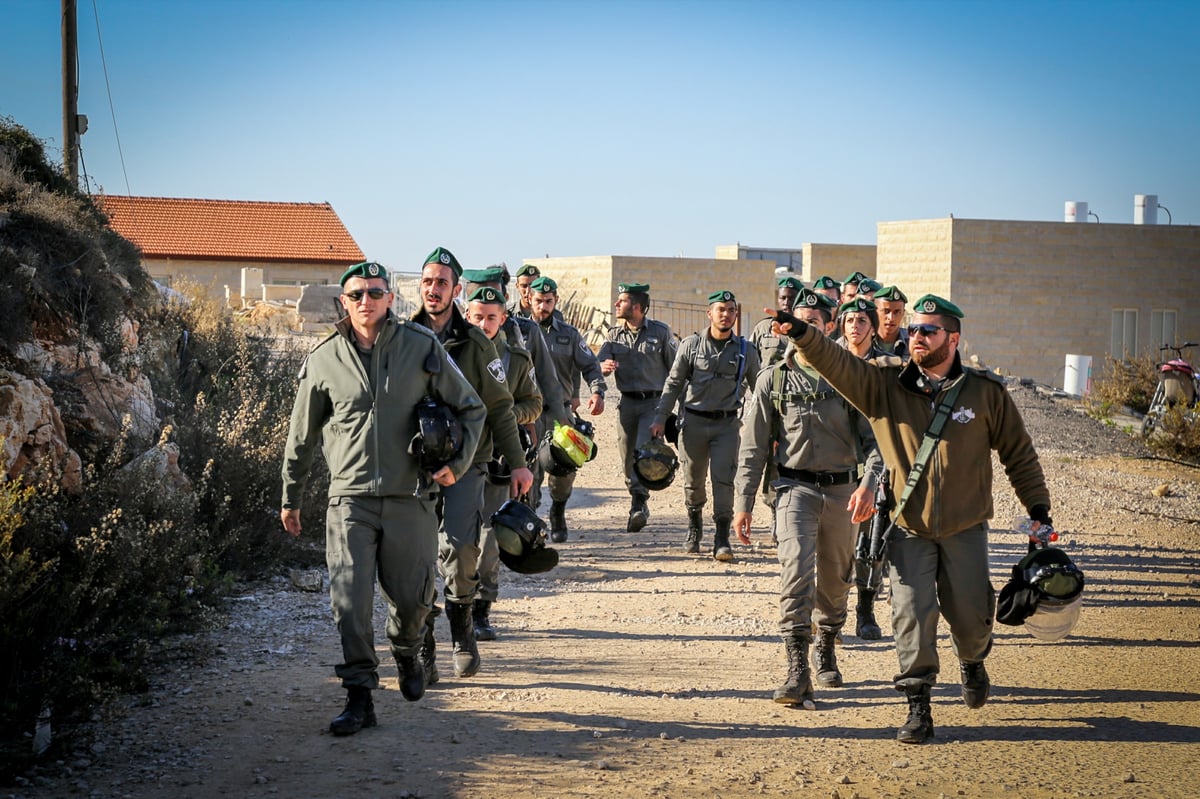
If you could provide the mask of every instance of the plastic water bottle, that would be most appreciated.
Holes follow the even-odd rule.
[[[1024,534],[1031,540],[1043,547],[1050,543],[1058,540],[1058,534],[1050,525],[1042,524],[1037,531],[1032,530],[1034,522],[1031,518],[1024,516],[1017,516],[1014,521],[1014,529]]]

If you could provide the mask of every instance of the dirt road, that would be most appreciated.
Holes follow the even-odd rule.
[[[627,497],[620,482],[612,408],[598,424],[601,455],[582,470],[567,518],[573,531],[557,570],[535,578],[503,573],[502,599],[493,612],[501,640],[482,644],[483,670],[471,680],[455,680],[443,649],[441,682],[416,704],[402,700],[392,664],[383,666],[386,689],[375,694],[380,726],[343,739],[325,731],[344,698],[331,670],[339,655],[324,593],[298,592],[285,580],[248,587],[229,604],[225,621],[208,634],[170,642],[152,692],[128,699],[98,730],[95,745],[7,790],[20,797],[88,796],[145,799],[233,797],[720,797],[801,795],[823,797],[1192,797],[1200,783],[1200,471],[1140,457],[1128,438],[1026,388],[1014,388],[1049,476],[1062,542],[1089,577],[1084,614],[1072,637],[1057,644],[1042,643],[1020,629],[999,626],[988,666],[995,687],[985,708],[969,711],[959,699],[957,668],[942,625],[943,682],[934,691],[935,743],[909,747],[894,740],[906,706],[890,684],[896,665],[886,604],[877,605],[885,638],[864,643],[847,631],[839,655],[847,686],[817,692],[817,711],[791,710],[769,701],[785,664],[776,629],[778,569],[765,527],[731,565],[682,554],[684,512],[679,483],[653,496],[650,526],[637,536],[624,532]],[[1019,535],[997,530],[992,536],[992,575],[998,589],[1025,546]],[[997,468],[995,527],[1007,527],[1019,509]],[[443,615],[438,640],[449,642]]]

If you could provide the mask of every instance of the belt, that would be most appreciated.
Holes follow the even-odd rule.
[[[737,410],[721,411],[709,411],[690,408],[685,408],[687,413],[710,419],[723,419],[732,417],[737,414]]]
[[[788,479],[820,486],[830,486],[846,484],[854,481],[856,477],[856,471],[836,472],[814,472],[806,470],[796,470],[778,464],[777,469],[780,476]]]
[[[622,396],[637,400],[643,400],[661,397],[661,391],[622,391]]]

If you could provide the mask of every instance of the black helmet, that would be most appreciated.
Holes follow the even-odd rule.
[[[672,483],[678,466],[678,459],[673,449],[663,439],[652,439],[635,450],[634,470],[639,480],[648,490],[663,490]]]
[[[1012,626],[1024,624],[1026,630],[1039,639],[1051,641],[1060,640],[1071,632],[1079,618],[1084,584],[1084,575],[1063,550],[1051,547],[1040,547],[1031,551],[1017,564],[1013,566],[1011,579],[1001,590],[997,605],[997,621]]]
[[[545,546],[546,538],[545,533],[546,525],[529,506],[517,500],[509,499],[491,516],[491,523],[498,543],[500,560],[510,569],[519,573],[530,574],[546,572],[557,565],[559,557],[556,550]]]
[[[426,395],[416,406],[418,425],[418,431],[409,444],[409,453],[418,459],[421,469],[431,474],[442,468],[460,452],[463,442],[462,425],[449,407],[444,403]]]
[[[487,480],[496,485],[508,485],[511,479],[511,467],[506,457],[494,451],[493,458],[486,464]],[[537,458],[537,451],[534,445],[533,437],[525,425],[518,425],[518,433],[519,441],[525,456],[523,466],[531,469]]]

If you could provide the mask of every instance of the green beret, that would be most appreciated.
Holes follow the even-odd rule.
[[[529,275],[533,277],[537,277],[541,275],[540,269],[536,266],[532,264],[524,264],[516,271],[516,277],[520,277],[525,275]]]
[[[813,285],[813,289],[817,290],[826,289],[836,289],[840,288],[841,284],[828,275],[824,275],[816,279]]]
[[[727,290],[722,290],[711,293],[708,297],[708,303],[710,304],[726,302],[736,302],[734,294]]]
[[[923,314],[931,314],[951,316],[961,319],[965,316],[959,307],[947,300],[932,294],[927,294],[916,300],[912,308],[914,313]]]
[[[551,278],[547,276],[541,276],[534,280],[530,285],[532,291],[540,293],[556,293],[558,288],[557,283]]]
[[[649,294],[650,290],[650,285],[647,283],[619,283],[617,289],[619,294],[624,293],[636,293]]]
[[[868,293],[877,292],[882,288],[882,284],[870,278],[864,278],[859,283],[859,293]]]
[[[340,277],[340,285],[344,286],[348,279],[353,277],[372,278],[380,278],[387,281],[388,277],[387,270],[380,264],[368,261],[353,265]]]
[[[804,288],[802,281],[793,276],[782,276],[777,279],[777,288],[790,288],[798,291]]]
[[[883,288],[875,293],[874,299],[905,303],[909,302],[907,296],[900,290],[898,286],[892,285]]]
[[[840,305],[837,312],[839,316],[849,312],[876,313],[876,308],[872,300],[856,296],[856,297]]]
[[[831,311],[836,308],[836,304],[832,299],[825,295],[806,288],[802,288],[793,303],[793,310],[807,307],[827,310]]]
[[[863,279],[867,279],[866,275],[859,271],[854,271],[842,281],[843,285],[860,283]]]
[[[435,262],[452,268],[456,275],[461,277],[463,273],[463,269],[453,254],[449,250],[442,247],[438,247],[430,253],[424,261],[424,266]]]
[[[503,294],[491,286],[485,286],[477,289],[468,297],[468,302],[478,302],[492,304],[505,305],[505,300]]]
[[[504,267],[496,265],[481,269],[475,269],[463,270],[461,274],[462,278],[467,282],[480,284],[487,283],[504,283]]]

